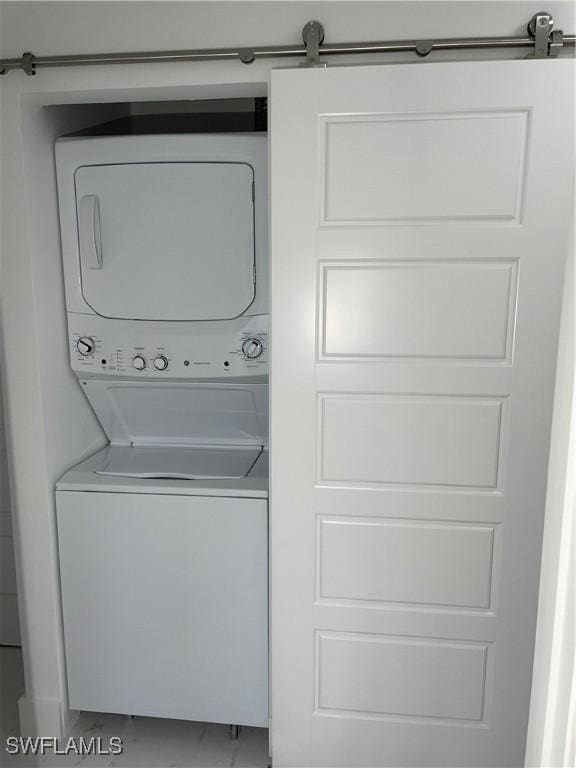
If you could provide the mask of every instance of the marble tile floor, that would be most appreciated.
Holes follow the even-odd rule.
[[[76,766],[87,768],[207,768],[223,766],[234,768],[265,768],[268,764],[268,733],[266,729],[242,728],[238,741],[231,740],[228,726],[142,717],[130,718],[118,715],[82,712],[71,735],[88,739],[93,736],[102,738],[102,744],[107,746],[110,736],[120,737],[124,743],[122,755],[84,756],[72,754],[65,756],[49,754],[35,758],[28,756],[13,756],[5,753],[6,737],[19,734],[17,702],[23,691],[23,674],[20,648],[0,647],[0,768],[28,768],[34,766],[57,768]]]

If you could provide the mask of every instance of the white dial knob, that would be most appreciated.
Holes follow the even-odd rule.
[[[164,355],[160,355],[155,358],[153,362],[155,368],[160,371],[165,371],[168,367],[168,359]]]
[[[242,345],[242,352],[247,359],[254,360],[258,358],[262,355],[263,351],[263,345],[261,340],[257,338],[252,337],[245,340]]]
[[[132,364],[135,369],[140,371],[145,369],[146,367],[146,361],[144,357],[140,355],[136,355],[132,360]]]
[[[95,350],[95,342],[93,338],[84,336],[79,338],[76,344],[77,351],[84,356],[88,356],[93,354]]]

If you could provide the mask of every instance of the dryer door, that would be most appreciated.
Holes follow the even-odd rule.
[[[75,173],[75,182],[82,292],[87,303],[101,316],[122,319],[180,321],[231,319],[244,313],[255,298],[253,168],[245,163],[192,163],[124,164],[80,167]]]

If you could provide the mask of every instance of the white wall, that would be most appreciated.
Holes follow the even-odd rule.
[[[2,190],[2,258],[1,262],[4,398],[9,451],[20,621],[23,638],[26,697],[20,704],[31,733],[39,726],[44,733],[59,733],[64,725],[64,672],[61,634],[53,491],[55,479],[78,458],[94,450],[105,442],[102,433],[66,363],[67,351],[53,157],[53,140],[59,134],[82,126],[87,117],[71,107],[58,114],[49,114],[30,102],[21,114],[22,124],[6,118],[7,98],[2,90]]]
[[[573,231],[568,253],[560,338],[546,509],[534,670],[532,685],[532,702],[526,754],[526,766],[574,766],[576,762],[576,522],[576,379],[575,373],[576,351],[576,317],[574,304],[576,292],[575,245]]]
[[[0,383],[0,645],[20,645],[20,634],[16,588],[16,575],[14,557],[14,548],[12,528],[12,518],[10,508],[10,496],[8,463],[4,417],[1,395],[2,388]],[[3,50],[0,43],[0,58]],[[2,378],[2,371],[0,367],[0,382]]]
[[[52,144],[54,136],[84,119],[72,108],[57,121],[40,108],[44,104],[262,95],[271,65],[292,66],[298,62],[283,61],[243,65],[233,62],[54,69],[43,69],[33,78],[16,71],[1,79],[3,227],[1,271],[5,382],[19,587],[27,695],[21,705],[22,731],[57,736],[65,730],[67,717],[60,617],[53,486],[57,476],[103,439],[68,367],[56,208]],[[0,4],[0,50],[3,56],[18,56],[25,50],[46,54],[291,43],[299,41],[302,25],[312,17],[324,22],[328,41],[522,34],[531,15],[542,8],[539,2],[388,3],[336,2],[221,3],[155,2],[34,3],[20,2]],[[546,6],[556,17],[558,26],[574,32],[573,4],[552,2]],[[414,60],[414,55],[394,56],[394,60]]]
[[[20,639],[16,585],[16,579],[10,505],[10,496],[8,470],[8,462],[6,452],[6,440],[2,405],[0,401],[0,645],[20,645]]]

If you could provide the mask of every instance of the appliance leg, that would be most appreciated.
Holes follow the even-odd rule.
[[[234,740],[238,740],[240,734],[241,726],[237,725],[230,725],[230,739]]]

